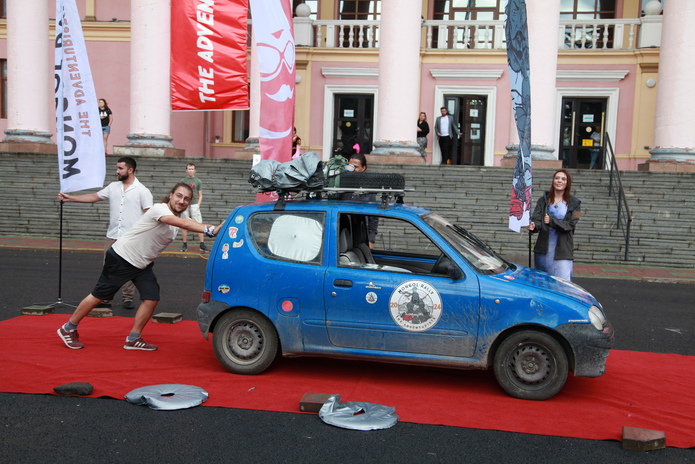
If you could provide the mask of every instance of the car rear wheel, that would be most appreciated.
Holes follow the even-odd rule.
[[[216,357],[224,367],[232,373],[249,375],[258,374],[267,369],[273,363],[278,351],[278,338],[277,333],[271,322],[261,314],[251,310],[233,310],[224,315],[216,325],[213,335],[212,343]]]
[[[567,355],[558,341],[550,335],[542,332],[531,330],[526,330],[512,334],[501,343],[495,355],[494,362],[494,372],[499,384],[510,396],[522,399],[533,400],[544,400],[550,398],[559,392],[565,384],[569,372]]]

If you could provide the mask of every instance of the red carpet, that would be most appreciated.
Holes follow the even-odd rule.
[[[607,374],[597,379],[570,378],[561,394],[545,402],[523,401],[509,397],[499,389],[491,372],[444,370],[382,364],[307,358],[283,359],[264,374],[257,376],[239,376],[227,373],[216,360],[209,342],[203,339],[195,322],[186,321],[171,325],[151,323],[146,328],[145,339],[160,346],[156,353],[122,350],[123,341],[133,322],[128,318],[86,318],[80,326],[81,339],[87,346],[81,350],[68,350],[56,334],[57,328],[68,319],[66,315],[22,316],[0,323],[0,392],[51,394],[55,386],[71,382],[90,382],[94,387],[93,397],[123,398],[129,391],[142,386],[171,383],[196,385],[209,391],[209,400],[203,405],[287,412],[298,412],[299,401],[305,392],[339,393],[343,401],[364,401],[396,407],[401,421],[591,439],[621,439],[622,427],[626,426],[665,431],[668,447],[691,448],[695,445],[695,357],[614,350],[608,358]]]

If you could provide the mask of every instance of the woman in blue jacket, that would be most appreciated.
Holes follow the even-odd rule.
[[[534,250],[535,268],[561,278],[571,281],[573,266],[573,237],[576,225],[581,215],[581,201],[570,194],[572,181],[570,173],[564,169],[560,169],[554,173],[551,189],[539,198],[531,218],[531,222],[526,229],[539,234]]]

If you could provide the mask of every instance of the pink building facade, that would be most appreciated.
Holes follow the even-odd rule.
[[[457,8],[457,2],[425,0],[407,8],[394,8],[396,0],[320,0],[295,3],[296,91],[295,125],[305,151],[317,151],[324,159],[358,142],[372,163],[440,164],[442,158],[434,131],[435,119],[445,106],[454,117],[462,135],[454,153],[453,164],[493,166],[505,165],[516,151],[504,35],[504,0],[469,2],[468,8]],[[685,0],[669,0],[663,13],[660,2],[636,0],[591,3],[612,6],[605,10],[582,11],[578,3],[555,0],[527,0],[531,41],[532,137],[535,158],[546,165],[590,168],[593,130],[601,133],[598,169],[607,169],[609,142],[620,169],[690,170],[694,165],[695,131],[691,130],[695,111],[695,91],[686,82],[693,61],[681,58],[695,46],[687,33],[695,26],[695,5]],[[251,46],[248,52],[251,109],[246,111],[172,112],[168,106],[169,0],[77,0],[98,98],[105,98],[115,115],[107,153],[164,156],[250,158],[257,150],[259,106]],[[52,66],[55,2],[38,0],[4,0],[5,19],[0,20],[0,59],[3,69],[1,129],[6,133],[0,151],[17,151],[17,143],[50,151],[55,125]],[[430,126],[426,159],[416,153],[416,121],[420,112],[426,112]],[[12,17],[33,17],[37,24],[17,40]],[[27,34],[32,34],[39,45],[26,46]]]

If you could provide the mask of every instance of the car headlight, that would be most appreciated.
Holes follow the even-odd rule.
[[[589,312],[589,317],[592,324],[597,330],[603,330],[604,323],[607,321],[601,309],[594,305],[589,308],[588,314]]]

